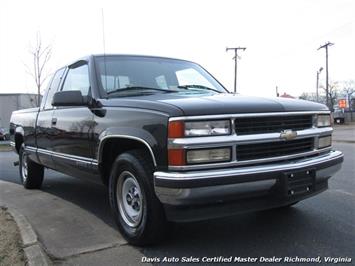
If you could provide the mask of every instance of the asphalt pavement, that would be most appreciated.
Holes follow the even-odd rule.
[[[165,257],[171,261],[200,259],[200,264],[203,257],[214,258],[226,258],[233,257],[250,258],[273,257],[310,258],[321,256],[324,265],[324,257],[355,259],[355,178],[354,170],[355,160],[355,126],[336,126],[334,136],[334,148],[344,152],[345,160],[342,169],[330,181],[330,189],[319,195],[301,202],[288,210],[273,210],[249,213],[222,219],[176,225],[169,240],[157,246],[145,248],[136,248],[128,245],[118,232],[110,213],[107,191],[105,187],[89,183],[48,170],[46,170],[44,184],[42,190],[24,190],[19,181],[18,168],[11,165],[17,158],[14,152],[0,152],[0,205],[6,205],[17,210],[27,218],[38,235],[40,242],[55,265],[139,265],[143,261],[162,261]]]

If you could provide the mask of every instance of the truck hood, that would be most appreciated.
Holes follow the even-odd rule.
[[[188,94],[178,93],[174,94],[170,93],[164,94],[156,94],[152,95],[126,98],[113,98],[105,101],[106,105],[113,106],[138,107],[160,111],[169,113],[172,115],[179,115],[177,111],[180,110],[181,114],[189,116],[194,115],[228,114],[249,113],[272,112],[285,112],[308,111],[328,111],[327,107],[324,105],[308,101],[283,98],[269,98],[244,96],[233,94],[216,94],[218,95],[204,94]]]

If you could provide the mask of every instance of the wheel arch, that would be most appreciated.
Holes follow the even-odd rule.
[[[104,184],[108,184],[111,168],[114,161],[117,156],[125,152],[130,150],[139,149],[144,150],[151,160],[153,164],[154,168],[157,168],[157,162],[155,154],[153,148],[156,143],[150,137],[150,141],[134,135],[118,134],[111,134],[100,138],[100,142],[98,146],[97,153],[98,165],[101,177]]]
[[[114,141],[123,142],[129,140],[129,141],[133,141],[142,145],[148,150],[151,156],[151,158],[155,167],[157,166],[155,155],[151,146],[148,142],[141,138],[134,136],[116,134],[114,135],[110,135],[103,137],[100,141],[98,149],[98,161],[99,165],[102,161],[104,156],[103,157],[103,152],[105,147],[110,141]]]

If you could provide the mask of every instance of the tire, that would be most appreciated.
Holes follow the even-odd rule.
[[[166,219],[164,210],[162,205],[156,196],[154,191],[153,180],[153,166],[147,154],[142,150],[133,150],[119,155],[114,162],[112,167],[109,185],[110,204],[115,220],[122,235],[130,244],[140,246],[158,243],[168,236],[169,229],[169,225]]]
[[[21,181],[23,185],[26,189],[40,189],[42,185],[44,176],[44,167],[41,165],[36,163],[29,159],[27,154],[25,150],[24,149],[24,144],[22,144],[22,145],[19,152],[19,169]]]

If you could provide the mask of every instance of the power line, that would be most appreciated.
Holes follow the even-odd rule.
[[[237,70],[238,54],[238,50],[242,50],[244,51],[247,49],[244,47],[238,47],[228,48],[227,46],[226,51],[227,53],[230,50],[234,50],[235,55],[233,59],[234,59],[235,63],[235,68],[234,85],[234,93],[238,92],[237,91]]]
[[[334,43],[330,43],[329,40],[327,43],[319,47],[317,50],[319,50],[323,48],[326,50],[326,104],[331,110],[330,106],[331,108],[329,101],[329,86],[328,69],[328,47],[334,45]]]

